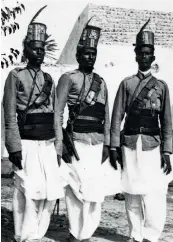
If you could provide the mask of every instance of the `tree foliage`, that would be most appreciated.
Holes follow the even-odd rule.
[[[57,62],[57,58],[55,56],[55,51],[56,51],[59,49],[57,48],[58,46],[54,39],[50,39],[51,37],[51,35],[46,35],[45,50],[45,57],[50,58],[48,59],[56,60]]]
[[[19,28],[19,23],[17,23],[16,18],[18,14],[22,14],[23,11],[25,11],[25,7],[24,4],[17,2],[16,6],[12,8],[5,6],[1,8],[1,36],[7,37],[7,36],[15,33],[20,27]],[[14,48],[10,48],[9,53],[2,53],[1,56],[1,68],[7,68],[9,65],[14,63],[14,59],[18,59],[17,58],[20,53],[19,50],[18,50]]]

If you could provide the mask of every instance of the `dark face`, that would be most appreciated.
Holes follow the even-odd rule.
[[[154,52],[152,48],[150,47],[140,47],[142,48],[138,48],[135,52],[136,52],[136,60],[138,64],[139,68],[139,70],[144,71],[146,71],[150,69],[151,67],[152,62],[155,60]]]
[[[93,69],[96,59],[97,54],[97,50],[95,49],[89,48],[85,48],[81,50],[79,54],[78,52],[76,56],[80,67],[81,68],[85,70],[86,69]]]
[[[33,41],[29,43],[29,47],[31,51],[31,52],[27,54],[27,58],[28,58],[30,64],[37,66],[40,66],[43,62],[45,54],[45,52],[44,43],[39,41]]]

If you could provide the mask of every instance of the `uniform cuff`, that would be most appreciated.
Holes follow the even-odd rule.
[[[62,150],[63,148],[62,141],[55,141],[55,147],[57,155],[61,156],[62,158]]]
[[[104,139],[104,145],[106,146],[110,146],[110,135],[106,135]]]
[[[163,152],[164,155],[171,155],[171,153],[167,152]]]

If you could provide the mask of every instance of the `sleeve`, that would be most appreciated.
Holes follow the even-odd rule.
[[[60,78],[58,82],[58,84],[56,90],[58,102],[60,114],[60,118],[61,126],[63,125],[63,117],[64,111],[67,101],[68,97],[68,93],[69,93],[71,87],[72,81],[69,75],[67,74],[63,74]]]
[[[123,119],[125,114],[126,102],[126,88],[125,83],[126,82],[122,81],[117,92],[114,103],[112,115],[111,124],[111,128],[110,143],[111,148],[120,147],[120,139],[121,123]]]
[[[165,82],[165,89],[163,95],[162,112],[161,110],[160,117],[161,134],[162,146],[162,152],[164,153],[168,153],[172,154],[173,150],[172,132],[172,126],[171,109],[170,101],[169,90],[167,85]]]
[[[60,156],[62,156],[62,139],[63,141],[62,129],[60,121],[60,115],[58,101],[55,89],[55,84],[53,84],[53,89],[52,94],[54,102],[54,122],[55,138],[55,145],[56,153]]]
[[[110,124],[109,109],[109,103],[108,96],[108,92],[107,87],[105,82],[105,100],[106,98],[105,107],[105,117],[104,132],[104,145],[109,146],[110,144]]]
[[[17,103],[16,99],[17,95],[17,90],[16,85],[17,87],[17,82],[18,76],[17,78],[17,74],[14,70],[10,72],[6,80],[4,90],[3,103],[4,109],[5,129],[5,142],[7,150],[10,153],[14,152],[21,151],[21,140],[18,127],[16,116],[16,111]]]
[[[2,102],[1,103],[1,160],[3,158],[3,154],[5,145],[5,128],[4,113],[4,108]]]

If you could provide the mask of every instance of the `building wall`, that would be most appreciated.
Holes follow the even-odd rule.
[[[90,5],[89,10],[89,15],[96,15],[97,17],[96,21],[98,25],[102,28],[102,35],[99,41],[103,44],[130,44],[134,43],[136,34],[146,21],[151,18],[150,22],[147,28],[151,29],[155,34],[155,44],[164,47],[173,47],[173,12],[168,12],[170,13],[156,11],[140,10],[129,9],[104,6]]]

